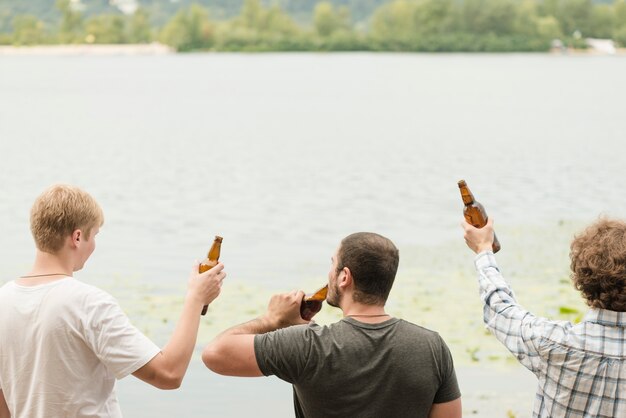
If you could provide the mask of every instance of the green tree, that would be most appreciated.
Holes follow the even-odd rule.
[[[545,16],[543,17],[538,17],[536,22],[537,26],[537,32],[540,37],[546,39],[561,39],[563,36],[560,25],[558,21],[555,17],[551,16]]]
[[[518,6],[515,20],[513,24],[512,32],[528,36],[538,35],[539,18],[537,8],[537,4],[535,0],[523,0]]]
[[[490,33],[500,35],[512,33],[517,14],[516,3],[512,0],[464,0],[462,8],[462,17],[463,27],[467,32],[485,34]]]
[[[42,43],[45,38],[44,27],[44,23],[32,15],[16,15],[12,21],[13,30],[12,43],[15,45],[34,45]]]
[[[59,31],[59,40],[63,43],[72,43],[81,42],[84,38],[84,32],[82,15],[71,2],[71,0],[56,0],[56,7],[58,8],[62,15],[61,23]]]
[[[593,5],[591,0],[561,0],[559,3],[558,9],[554,15],[558,20],[563,31],[566,36],[570,36],[576,31],[580,31],[583,37],[587,36],[591,29],[591,18]]]
[[[262,21],[263,15],[264,10],[259,0],[245,0],[242,8],[240,16],[244,26],[250,28],[260,29],[262,25]]]
[[[616,0],[613,5],[613,9],[615,17],[616,26],[619,27],[626,26],[626,0]]]
[[[538,11],[540,16],[551,16],[555,17],[559,15],[560,1],[562,0],[544,0],[537,3]]]
[[[303,33],[299,26],[294,22],[292,18],[276,5],[268,8],[263,7],[259,0],[245,0],[240,15],[225,23],[218,25],[216,40],[217,48],[227,50],[266,51],[301,50],[311,43],[304,40]]]
[[[619,43],[621,47],[626,47],[626,0],[616,0],[613,5],[613,7],[615,22],[612,38]]]
[[[95,16],[88,19],[85,24],[86,38],[87,42],[103,44],[121,44],[127,42],[125,19],[122,15],[115,15],[105,14]]]
[[[262,12],[261,19],[261,32],[284,36],[294,35],[301,31],[298,26],[289,15],[276,5],[275,5]]]
[[[622,27],[615,29],[613,35],[613,39],[622,47],[626,48],[626,26],[622,26]]]
[[[204,49],[212,47],[214,43],[214,25],[209,19],[208,11],[199,5],[193,4],[189,8],[180,10],[166,25],[161,34],[161,38],[164,42],[180,51],[186,51]]]
[[[146,9],[140,7],[135,11],[130,20],[129,37],[129,42],[136,43],[148,43],[152,41],[152,31],[150,22],[150,18],[149,14]]]
[[[598,38],[611,38],[615,25],[615,16],[613,7],[610,5],[595,5],[592,10],[588,30],[587,36]]]
[[[414,30],[421,35],[447,33],[451,32],[458,23],[458,11],[455,7],[453,0],[425,0],[418,3],[415,8],[413,14],[413,22]]]
[[[338,31],[350,31],[350,18],[349,9],[344,7],[337,9],[328,1],[324,1],[316,4],[314,11],[313,23],[317,34],[323,37],[327,37]]]
[[[383,5],[376,10],[372,18],[371,34],[374,38],[392,40],[398,40],[407,39],[413,36],[414,23],[413,18],[416,8],[416,3],[405,0],[393,0],[395,1]]]
[[[300,30],[291,17],[276,5],[269,8],[264,8],[259,0],[245,0],[240,14],[232,23],[235,27],[247,29],[252,36],[263,35],[292,35],[298,33]]]

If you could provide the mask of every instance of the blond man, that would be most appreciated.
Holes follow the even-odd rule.
[[[31,211],[31,229],[37,249],[34,263],[30,271],[0,288],[0,418],[122,417],[114,391],[115,380],[130,374],[160,389],[174,389],[180,386],[191,358],[196,341],[202,306],[210,303],[219,295],[222,282],[226,275],[222,263],[207,272],[198,275],[196,265],[190,277],[180,319],[167,345],[162,350],[134,327],[113,297],[99,289],[73,278],[73,273],[82,269],[95,248],[97,235],[104,219],[100,206],[89,194],[79,188],[67,185],[53,185],[36,199]]]

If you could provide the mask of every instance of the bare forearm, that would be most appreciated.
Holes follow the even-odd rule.
[[[2,391],[0,391],[0,418],[10,418],[11,416]]]
[[[247,322],[233,327],[221,333],[210,343],[205,347],[202,357],[203,361],[208,368],[217,373],[230,376],[240,376],[253,377],[262,375],[257,363],[254,348],[254,341],[255,335],[273,331],[279,328],[265,317],[260,317]]]
[[[240,324],[228,329],[217,336],[215,340],[217,340],[223,337],[235,335],[254,335],[261,334],[273,331],[281,327],[277,324],[269,319],[265,316],[262,316],[241,324]]]
[[[160,389],[175,389],[181,386],[196,344],[200,319],[200,314],[204,305],[210,303],[219,295],[222,281],[226,275],[223,271],[223,265],[219,262],[218,265],[203,273],[198,274],[198,265],[193,267],[188,290],[183,306],[180,318],[169,341],[160,353],[139,369],[133,373],[134,376]]]
[[[255,348],[255,340],[259,334],[263,334],[290,326],[309,323],[300,317],[300,305],[305,293],[300,290],[288,293],[280,294],[272,296],[266,313],[260,317],[228,329],[219,335],[210,343],[206,346],[203,352],[203,361],[208,368],[219,374],[234,376],[263,376],[257,362]]]
[[[200,319],[200,313],[203,306],[202,302],[188,296],[185,300],[179,321],[169,341],[162,351],[166,366],[170,372],[182,378],[186,371],[190,361],[196,344]]]

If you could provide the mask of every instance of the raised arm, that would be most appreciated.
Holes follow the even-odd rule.
[[[466,222],[463,222],[466,243],[477,254],[475,264],[478,274],[480,296],[483,303],[483,319],[487,327],[523,365],[533,371],[537,371],[540,366],[539,345],[542,334],[564,332],[564,324],[556,321],[550,321],[544,318],[537,317],[518,304],[511,288],[501,275],[491,248],[493,237],[492,219],[489,219],[487,225],[479,230]]]
[[[257,363],[254,348],[254,339],[255,335],[269,332],[292,325],[309,323],[300,317],[300,304],[305,293],[301,291],[275,295],[271,298],[266,314],[250,321],[231,328],[218,335],[212,342],[207,345],[203,351],[202,359],[206,367],[219,374],[231,376],[248,377],[257,377],[263,375]]]
[[[167,345],[148,363],[133,373],[134,376],[160,389],[175,389],[180,387],[192,356],[196,341],[203,306],[209,304],[219,295],[222,283],[226,275],[223,264],[219,262],[216,266],[206,272],[199,274],[197,264],[193,269],[190,278],[182,312],[178,323]]]

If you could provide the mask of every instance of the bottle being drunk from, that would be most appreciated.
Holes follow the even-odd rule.
[[[482,204],[476,201],[472,193],[464,180],[460,180],[458,184],[463,202],[464,203],[463,214],[467,222],[477,228],[481,228],[486,225],[488,218],[487,214]],[[501,248],[501,246],[494,231],[494,238],[492,248],[494,253],[498,252]]]
[[[328,286],[326,285],[312,294],[306,294],[301,303],[300,310],[301,317],[305,320],[311,320],[316,313],[320,311],[324,300],[326,299],[328,291]]]
[[[219,260],[221,248],[221,244],[223,239],[221,236],[215,236],[214,241],[208,253],[207,258],[202,261],[199,266],[199,274],[209,270],[217,264]],[[204,305],[201,315],[205,315],[207,313],[208,305]]]

